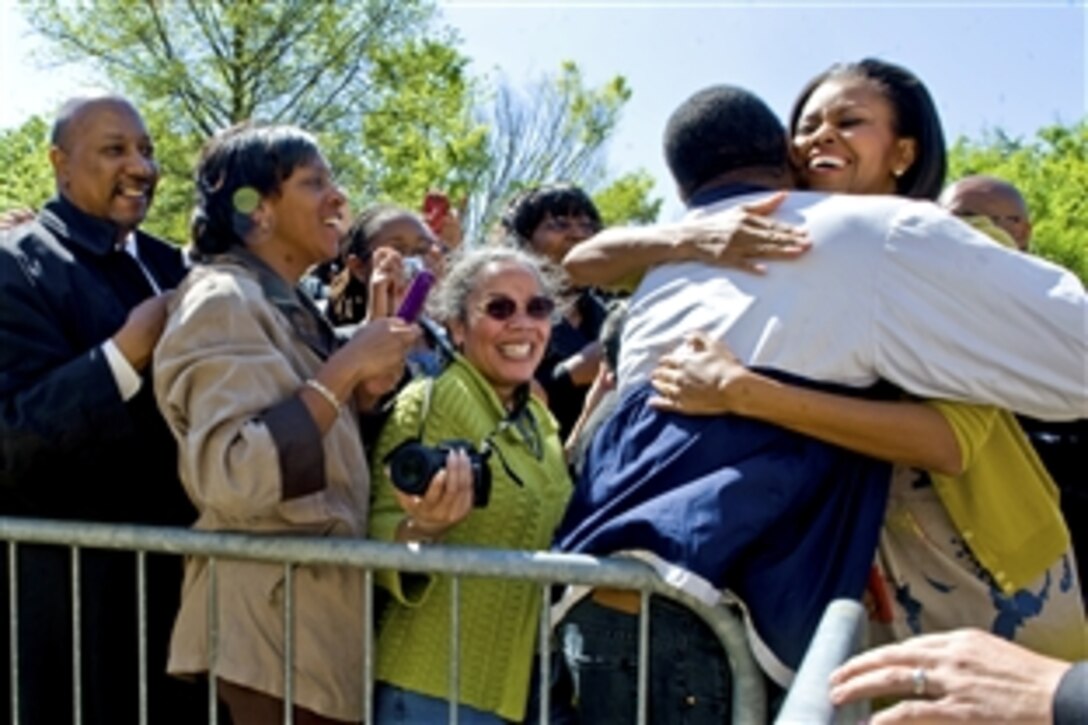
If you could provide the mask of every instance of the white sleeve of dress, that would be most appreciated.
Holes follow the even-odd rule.
[[[880,375],[917,395],[992,404],[1041,419],[1058,420],[1088,417],[1088,300],[1082,282],[1071,272],[1041,259],[1002,247],[974,229],[931,204],[912,204],[898,214],[886,241],[877,271],[873,339],[875,361]]]

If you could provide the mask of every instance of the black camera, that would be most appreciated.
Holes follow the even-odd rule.
[[[479,508],[486,507],[489,501],[492,483],[487,453],[481,454],[470,442],[458,439],[444,441],[430,447],[417,440],[412,439],[402,443],[385,456],[384,462],[388,465],[391,479],[394,485],[403,492],[410,495],[421,496],[425,494],[434,475],[445,467],[449,451],[460,449],[467,452],[473,476],[473,506]]]

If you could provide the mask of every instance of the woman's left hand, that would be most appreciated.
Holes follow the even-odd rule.
[[[700,415],[706,415],[735,412],[734,398],[739,391],[737,383],[752,374],[724,344],[711,339],[703,332],[694,332],[686,336],[683,342],[676,350],[662,357],[658,365],[651,374],[651,383],[656,393],[648,401],[651,406],[662,410]]]

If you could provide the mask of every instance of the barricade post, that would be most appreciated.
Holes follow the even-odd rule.
[[[776,720],[780,724],[803,723],[860,722],[866,719],[868,708],[863,704],[853,707],[835,709],[829,698],[829,678],[833,670],[859,650],[865,635],[866,613],[861,603],[851,599],[839,599],[832,602],[825,611]]]

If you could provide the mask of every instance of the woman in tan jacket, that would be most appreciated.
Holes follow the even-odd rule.
[[[296,128],[240,126],[212,138],[199,163],[192,241],[201,259],[178,290],[154,359],[156,398],[178,442],[181,480],[200,513],[196,529],[355,537],[366,535],[370,482],[357,413],[396,383],[403,372],[405,352],[418,340],[418,328],[385,315],[391,295],[376,294],[371,316],[343,346],[297,283],[309,267],[334,257],[347,222],[347,204],[313,138]],[[168,670],[182,676],[201,676],[212,670],[236,724],[282,720],[284,681],[284,574],[282,565],[237,561],[218,561],[216,578],[218,641],[213,653],[208,642],[207,598],[210,578],[206,559],[187,560],[183,596],[173,636]],[[294,578],[294,695],[296,722],[361,721],[362,630],[368,620],[363,604],[363,572],[348,567],[300,566]],[[467,470],[451,469],[450,477],[470,476]]]

